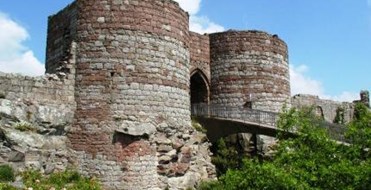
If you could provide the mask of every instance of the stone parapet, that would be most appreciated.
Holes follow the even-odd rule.
[[[43,76],[35,77],[26,76],[18,74],[9,74],[0,72],[0,94],[4,95],[4,98],[14,101],[23,100],[39,103],[46,104],[67,104],[74,105],[74,81],[67,78],[63,72],[59,76],[54,74],[50,75],[48,74]]]

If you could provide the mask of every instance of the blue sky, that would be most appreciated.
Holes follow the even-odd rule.
[[[190,13],[190,29],[202,33],[220,31],[231,29],[254,29],[263,30],[273,34],[277,34],[286,41],[289,47],[292,93],[303,93],[319,95],[324,98],[339,100],[349,100],[358,99],[358,94],[361,89],[371,90],[371,79],[370,75],[371,67],[371,0],[304,0],[300,1],[284,0],[277,1],[267,0],[177,0],[183,8]],[[0,71],[9,72],[20,72],[32,75],[42,74],[45,55],[46,34],[47,26],[47,16],[53,14],[73,1],[71,0],[60,0],[56,1],[44,0],[0,0]]]

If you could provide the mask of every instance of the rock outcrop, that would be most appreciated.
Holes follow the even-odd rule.
[[[70,142],[67,137],[73,123],[76,106],[72,103],[65,103],[37,99],[23,98],[20,96],[5,96],[0,98],[0,164],[8,164],[14,167],[18,171],[23,171],[27,169],[35,169],[47,174],[54,172],[62,171],[68,168],[74,168],[80,170],[81,167],[92,167],[93,165],[82,165],[78,158],[79,153],[68,146]],[[125,146],[130,147],[131,152],[126,155],[139,155],[143,152],[152,150],[157,159],[149,160],[153,165],[155,169],[153,176],[158,188],[183,189],[197,186],[201,179],[207,179],[216,177],[214,166],[211,163],[209,148],[210,144],[207,140],[206,135],[197,131],[190,126],[186,126],[181,129],[171,127],[171,122],[161,124],[156,127],[150,124],[141,124],[136,128],[127,128],[123,125],[114,132],[114,140],[121,146]],[[149,168],[139,166],[135,169],[137,160],[125,160],[128,158],[123,158],[125,164],[130,165],[127,170],[121,172],[127,175],[133,174],[133,169],[144,173],[150,171]],[[114,171],[114,169],[99,164],[101,156],[96,155],[89,164],[93,164],[98,171]],[[146,150],[142,143],[154,142],[150,144],[150,150]],[[42,80],[46,83],[51,82],[46,78],[32,78],[35,80]],[[88,176],[95,176],[93,174],[81,172]],[[107,177],[118,174],[106,173]],[[19,79],[20,75],[11,75]],[[139,156],[138,159],[145,159]]]
[[[31,168],[42,171],[47,174],[52,172],[64,170],[71,162],[71,156],[66,145],[66,131],[70,126],[73,113],[70,107],[61,105],[57,106],[51,105],[41,105],[31,100],[19,100],[13,101],[5,99],[0,99],[0,162],[12,165],[15,168],[20,171]]]

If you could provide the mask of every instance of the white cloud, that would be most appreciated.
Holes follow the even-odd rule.
[[[301,93],[302,94],[311,94],[318,95],[323,94],[323,90],[321,82],[318,81],[306,76],[305,75],[309,68],[305,65],[301,65],[297,67],[293,66],[290,67],[291,91],[293,95]]]
[[[182,8],[190,14],[190,30],[201,34],[207,33],[220,32],[225,30],[224,27],[211,21],[208,17],[200,15],[198,15],[201,5],[201,0],[174,0],[177,1]]]
[[[215,23],[209,20],[207,17],[203,16],[200,17],[196,16],[191,16],[190,21],[190,30],[201,34],[208,33],[220,32],[226,30],[222,26]]]
[[[174,0],[178,2],[181,7],[191,15],[193,15],[197,14],[200,8],[201,0]]]
[[[346,91],[343,92],[339,95],[331,96],[323,95],[323,98],[328,99],[334,100],[337,101],[342,101],[351,102],[355,100],[359,100],[360,98],[360,97],[359,93],[350,92]]]
[[[296,67],[296,66],[291,65],[290,70],[291,95],[301,94],[305,94],[318,95],[320,98],[333,100],[338,101],[344,101],[351,102],[355,100],[359,99],[359,94],[357,93],[345,91],[340,94],[341,95],[336,95],[332,96],[325,93],[325,91],[321,82],[308,76],[307,75],[307,71],[310,69],[305,65],[300,65]]]
[[[11,19],[6,15],[0,12],[0,71],[4,72],[19,73],[35,76],[36,75],[42,75],[44,72],[44,65],[34,56],[33,52],[23,45],[23,42],[29,38],[29,35],[25,28],[20,25]]]

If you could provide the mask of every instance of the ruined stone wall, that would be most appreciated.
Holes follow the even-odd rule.
[[[322,116],[326,121],[333,123],[336,117],[338,108],[342,108],[344,111],[344,122],[346,123],[352,120],[354,112],[354,107],[353,103],[344,102],[340,102],[329,100],[320,99],[318,96],[301,94],[300,94],[293,96],[291,100],[292,107],[298,108],[309,107],[313,107],[314,110],[318,116]]]
[[[190,32],[190,54],[191,66],[190,71],[192,75],[197,69],[201,70],[207,78],[210,85],[210,42],[209,35],[203,35],[192,32]]]
[[[46,53],[46,63],[45,65],[46,69],[46,73],[50,73],[65,72],[63,73],[74,75],[74,65],[69,62],[71,51],[73,51],[73,42],[76,38],[77,14],[77,8],[76,3],[73,3],[58,13],[48,18],[47,44]]]
[[[56,75],[48,75],[37,77],[33,77],[16,74],[9,74],[0,72],[0,94],[4,95],[6,99],[13,101],[17,101],[22,100],[28,101],[40,104],[67,104],[74,105],[74,85],[73,81],[66,78],[60,78]]]
[[[220,33],[210,34],[211,68],[211,99],[212,103],[221,104],[231,106],[242,106],[247,103],[253,108],[262,110],[278,112],[284,104],[290,100],[290,94],[289,71],[287,45],[280,39],[274,35],[273,36],[264,32],[256,31],[229,31]]]
[[[69,146],[75,151],[78,158],[76,164],[84,174],[98,177],[106,189],[130,189],[173,188],[185,188],[192,186],[202,178],[207,178],[213,175],[213,168],[210,163],[207,146],[191,127],[189,87],[190,69],[189,37],[188,26],[188,14],[181,10],[178,4],[170,0],[109,0],[105,1],[77,0],[78,14],[76,41],[77,48],[75,97],[77,105],[74,123],[68,134]]]
[[[31,168],[48,173],[65,169],[69,163],[68,159],[70,155],[66,148],[66,141],[65,132],[71,125],[73,121],[75,109],[74,94],[74,82],[64,77],[53,75],[48,75],[37,77],[32,77],[15,74],[6,74],[0,72],[0,131],[1,135],[0,140],[0,163],[5,163],[11,165],[18,171],[27,168]]]
[[[66,78],[61,78],[56,75],[48,75],[36,77],[25,76],[17,74],[8,74],[0,72],[0,94],[3,100],[0,108],[0,112],[9,116],[15,116],[19,121],[23,121],[38,125],[43,124],[53,124],[57,125],[61,124],[66,125],[70,125],[72,122],[76,105],[75,106],[74,91],[74,81]]]

